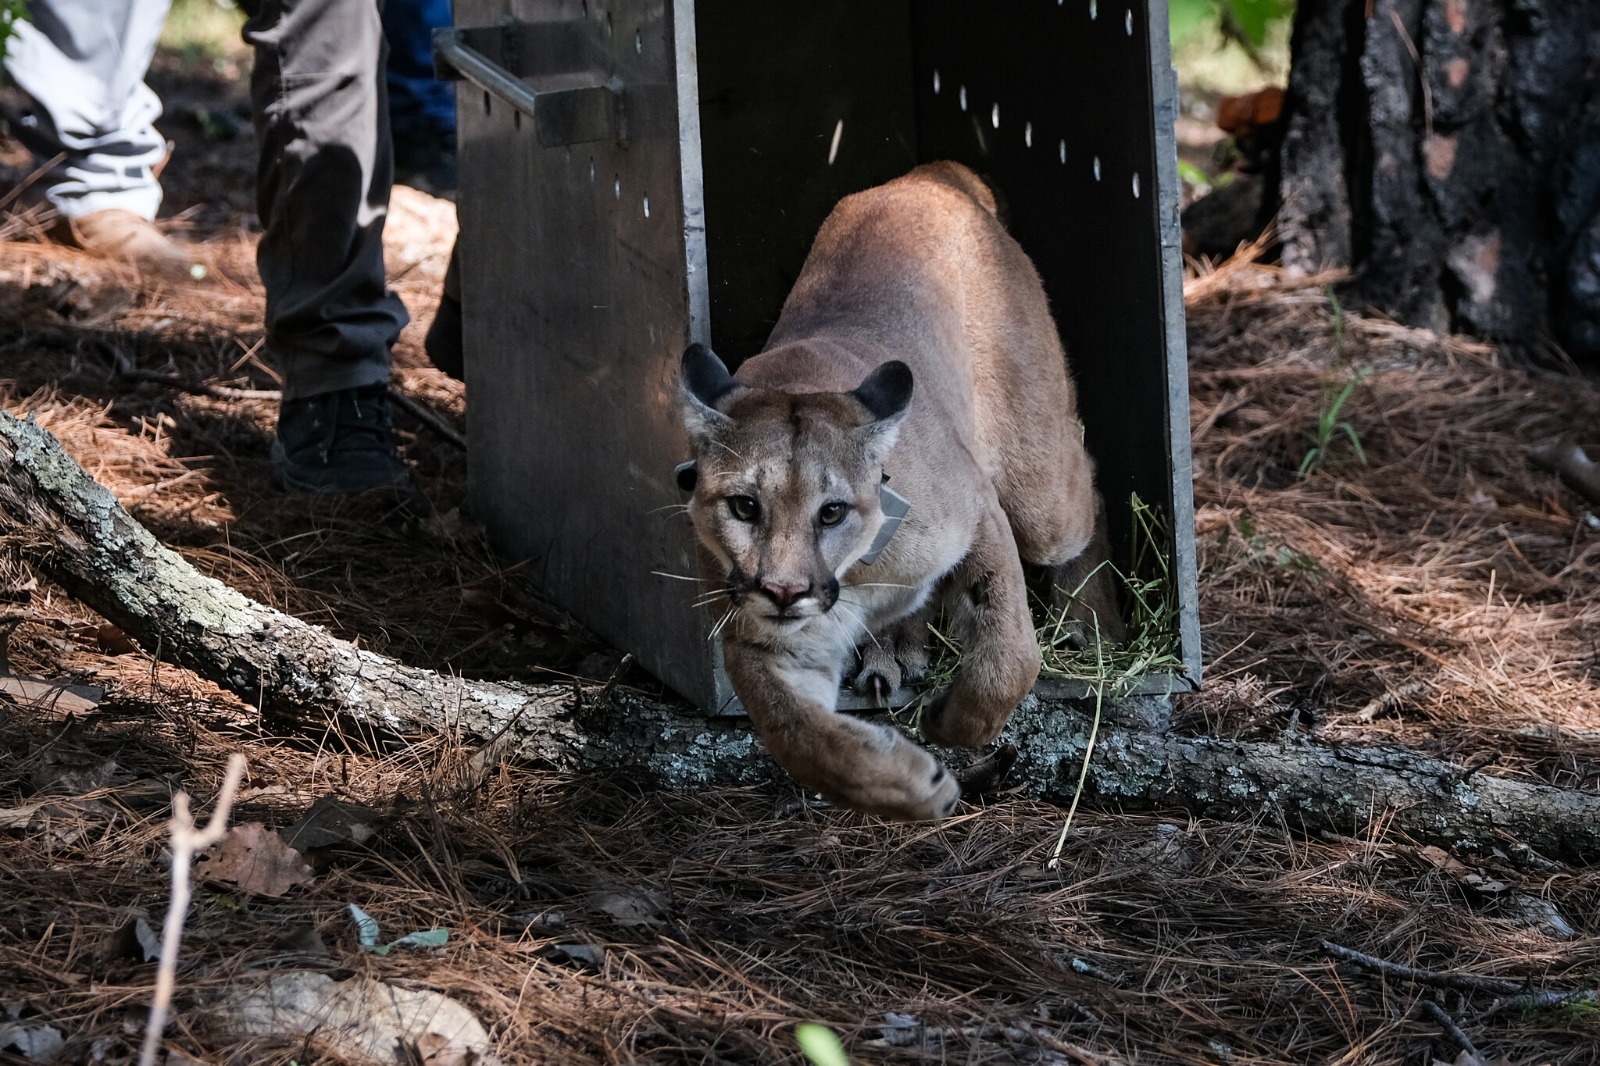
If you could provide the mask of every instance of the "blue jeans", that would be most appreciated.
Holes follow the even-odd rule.
[[[432,55],[432,30],[450,25],[452,20],[451,0],[385,0],[382,9],[382,26],[389,48],[387,72],[391,128],[396,140],[453,132],[455,128],[455,89],[449,84],[435,79]]]

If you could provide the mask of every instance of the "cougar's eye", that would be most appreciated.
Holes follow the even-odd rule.
[[[743,495],[729,496],[726,501],[730,512],[735,519],[745,522],[755,522],[760,512],[760,506],[757,500],[752,497]]]
[[[839,524],[847,513],[848,505],[842,502],[831,502],[823,505],[818,511],[818,520],[824,526],[830,527]]]

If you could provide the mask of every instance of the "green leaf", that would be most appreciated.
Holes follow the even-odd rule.
[[[1171,43],[1174,48],[1186,41],[1209,24],[1214,24],[1221,15],[1217,0],[1169,0],[1169,22]]]
[[[795,1037],[800,1050],[814,1066],[851,1066],[838,1036],[826,1027],[815,1023],[802,1023],[796,1027]]]
[[[1187,160],[1179,159],[1177,163],[1178,174],[1181,180],[1190,185],[1199,188],[1210,189],[1212,182],[1204,169]]]
[[[1293,0],[1224,0],[1228,14],[1237,28],[1251,45],[1258,48],[1265,43],[1270,26],[1275,22],[1291,16],[1294,8]]]

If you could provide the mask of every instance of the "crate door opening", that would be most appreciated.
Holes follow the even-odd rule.
[[[1038,267],[1072,364],[1086,436],[1110,519],[1112,565],[1132,577],[1124,609],[1154,621],[1118,667],[1067,660],[1050,672],[1117,678],[1118,689],[1185,688],[1199,677],[1176,192],[1164,7],[1025,0],[979,5],[937,0],[862,5],[838,2],[516,3],[457,0],[458,22],[489,26],[504,18],[580,25],[583,68],[618,81],[626,141],[546,147],[511,115],[483,108],[476,85],[462,90],[463,262],[468,330],[473,502],[510,558],[523,559],[546,594],[705,709],[727,709],[731,696],[709,633],[718,615],[694,606],[696,584],[661,575],[699,576],[671,469],[686,453],[672,404],[678,357],[690,341],[708,342],[731,366],[760,349],[821,222],[841,196],[898,177],[919,162],[951,157],[984,174],[1006,202],[1008,226]]]

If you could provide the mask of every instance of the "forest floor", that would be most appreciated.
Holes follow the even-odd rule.
[[[1512,990],[1592,993],[1600,980],[1600,871],[1550,863],[1509,841],[1457,855],[1397,836],[1378,811],[1340,835],[1307,836],[1269,812],[1249,825],[1082,807],[1055,870],[1047,867],[1065,811],[1002,794],[937,826],[899,826],[806,804],[794,789],[663,794],[618,777],[571,778],[479,758],[456,737],[423,736],[396,750],[308,723],[291,728],[153,656],[46,582],[33,587],[3,545],[9,634],[0,712],[0,1060],[130,1062],[153,989],[147,941],[170,897],[166,826],[174,787],[209,807],[232,751],[249,761],[234,822],[293,832],[310,867],[273,886],[210,867],[189,913],[167,1063],[359,1062],[339,1033],[250,1028],[240,1000],[272,975],[443,993],[482,1021],[503,1063],[800,1063],[795,1024],[826,1024],[859,1063],[1470,1063],[1436,1010],[1456,1021],[1486,1062],[1594,1064],[1600,1044],[1600,1005],[1580,999],[1540,1008],[1501,1000]],[[1585,501],[1528,462],[1529,446],[1564,437],[1600,447],[1600,392],[1576,373],[1510,367],[1492,348],[1341,311],[1325,279],[1292,279],[1242,260],[1190,281],[1191,405],[1207,691],[1179,702],[1179,727],[1241,737],[1297,732],[1324,744],[1401,744],[1484,772],[1596,791],[1600,781],[1600,521]],[[237,82],[167,55],[156,73],[177,151],[165,178],[172,229],[216,264],[207,282],[152,286],[93,258],[40,241],[38,213],[17,209],[0,223],[0,404],[39,420],[144,523],[198,566],[257,598],[408,662],[478,677],[653,684],[529,593],[466,514],[463,452],[404,411],[398,422],[421,498],[404,505],[298,497],[273,488],[267,457],[275,403],[187,388],[275,389],[262,349],[250,197],[253,150]],[[391,280],[414,314],[396,353],[396,390],[461,430],[466,397],[420,353],[454,229],[452,205],[399,189],[389,229]],[[365,948],[352,903],[378,921],[383,941],[439,928],[449,939],[381,954]],[[1421,981],[1335,961],[1323,941],[1429,971]],[[15,676],[74,679],[78,698],[30,699]]]

